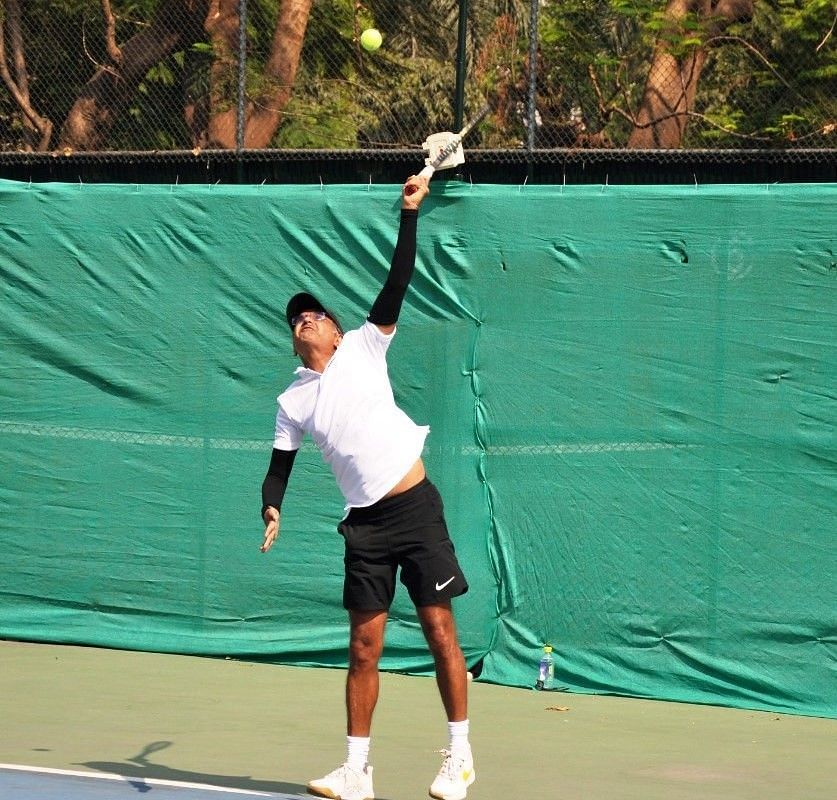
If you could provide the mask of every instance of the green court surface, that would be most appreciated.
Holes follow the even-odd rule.
[[[164,797],[160,787],[183,783],[281,795],[305,795],[304,783],[334,768],[344,757],[343,671],[284,667],[264,663],[0,641],[0,762],[6,765],[127,776],[125,796]],[[832,800],[837,794],[833,757],[837,747],[837,722],[827,719],[614,697],[536,692],[474,682],[471,692],[470,717],[478,780],[468,793],[469,800],[544,797],[565,800],[728,800]],[[444,719],[433,679],[384,673],[372,744],[376,797],[380,800],[423,798],[441,760],[436,751],[447,743]],[[6,800],[28,800],[43,793],[4,794],[0,774],[0,795]]]

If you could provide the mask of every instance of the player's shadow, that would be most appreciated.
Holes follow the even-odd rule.
[[[173,745],[171,741],[158,741],[147,744],[136,756],[128,758],[121,762],[89,761],[76,765],[101,772],[127,776],[125,781],[140,793],[151,792],[155,787],[145,781],[152,780],[161,780],[191,783],[205,784],[224,788],[283,794],[306,795],[306,787],[300,784],[287,782],[258,780],[246,775],[231,775],[186,771],[151,762],[148,757]]]

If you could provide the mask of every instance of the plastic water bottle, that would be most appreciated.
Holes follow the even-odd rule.
[[[535,687],[538,690],[552,690],[554,683],[554,659],[552,653],[553,648],[549,645],[545,645],[543,649],[543,654],[540,660],[539,667],[538,678]]]

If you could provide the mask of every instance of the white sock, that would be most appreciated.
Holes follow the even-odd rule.
[[[363,771],[367,765],[371,739],[370,737],[347,736],[347,747],[348,753],[346,763],[353,769],[359,772]]]
[[[469,731],[469,719],[460,721],[448,722],[450,749],[451,753],[461,753],[470,754]]]

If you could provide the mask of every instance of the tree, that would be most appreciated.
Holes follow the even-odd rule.
[[[459,0],[247,0],[246,61],[239,64],[239,1],[231,0],[0,0],[0,150],[153,150],[237,147],[242,133],[245,148],[334,148],[418,146],[429,131],[449,129],[454,119],[454,98]],[[537,148],[637,147],[826,146],[835,141],[837,56],[833,0],[539,0],[534,131]],[[468,3],[466,113],[491,100],[495,111],[468,142],[494,148],[516,148],[528,144],[530,77],[530,0],[484,0]],[[359,46],[360,31],[373,25],[384,32],[384,46],[372,55]]]
[[[53,122],[39,113],[32,104],[29,86],[29,74],[25,60],[20,9],[17,0],[5,0],[0,6],[0,76],[23,115],[23,145],[26,150],[43,150],[47,148],[51,139],[53,128]],[[7,57],[6,40],[7,34],[10,44],[10,51]],[[13,66],[13,71],[9,67],[9,60]]]
[[[541,5],[538,105],[541,119],[539,146],[684,147],[762,147],[798,143],[824,147],[835,141],[837,54],[833,37],[837,14],[832,0],[576,0],[548,0]]]
[[[58,147],[73,150],[106,150],[110,132],[117,119],[134,96],[140,84],[150,69],[174,51],[187,48],[201,37],[210,3],[205,0],[163,0],[148,26],[133,36],[121,48],[116,44],[113,32],[114,28],[109,0],[102,0],[108,25],[108,50],[111,63],[100,66],[82,89],[67,116],[61,130]]]
[[[163,0],[148,26],[119,47],[108,35],[110,63],[99,68],[83,89],[70,111],[62,128],[59,147],[80,150],[102,150],[116,119],[123,112],[150,69],[172,53],[185,50],[208,38],[213,56],[209,68],[209,93],[198,101],[185,103],[185,113],[195,146],[218,148],[236,148],[238,108],[229,101],[237,95],[231,89],[237,82],[237,64],[239,21],[237,0]],[[260,92],[247,100],[244,112],[244,147],[266,148],[276,131],[289,98],[298,64],[312,0],[282,0],[278,12],[270,57],[265,64]],[[102,0],[109,31],[114,29],[109,0]]]
[[[233,148],[237,146],[239,3],[235,0],[143,0],[127,5],[130,14],[146,16],[147,24],[126,15],[118,18],[109,0],[101,0],[101,18],[89,20],[89,3],[72,0],[49,4],[33,2],[28,20],[23,18],[17,0],[0,0],[0,74],[23,124],[22,149],[46,150],[55,145],[67,151],[113,150],[116,131],[129,113],[161,113],[151,102],[144,110],[140,95],[175,83],[172,73],[200,64],[206,79],[185,80],[180,105],[184,130],[191,136],[191,146]],[[266,0],[273,30],[268,53],[256,74],[252,59],[248,64],[248,90],[244,113],[244,146],[251,148],[268,147],[281,121],[293,88],[312,0]],[[62,119],[57,142],[53,142],[53,120],[38,112],[30,94],[25,43],[38,60],[46,60],[50,47],[61,47],[62,42],[48,43],[38,28],[60,20],[79,22],[84,61],[96,63],[94,73],[78,88],[63,86],[76,94]],[[59,110],[63,104],[51,89],[43,89],[50,105]],[[117,33],[130,27],[137,31],[120,43]],[[143,149],[152,149],[157,142],[148,142]]]
[[[303,56],[286,119],[274,142],[277,147],[417,147],[428,132],[449,129],[455,118],[454,91],[458,45],[457,40],[458,0],[367,0],[363,5],[353,0],[320,0],[312,9]],[[499,13],[512,7],[528,8],[528,0],[486,0],[469,4],[466,51],[469,59],[469,73],[475,76],[466,90],[466,109],[477,109],[484,101],[485,86],[474,65],[483,42]],[[385,45],[373,55],[365,52],[358,43],[361,31],[372,26],[382,30]]]
[[[700,79],[712,43],[731,23],[746,21],[752,17],[754,0],[669,0],[664,13],[663,26],[648,73],[642,100],[628,144],[632,148],[672,148],[680,146],[694,105]]]
[[[714,146],[731,142],[758,146],[779,143],[807,146],[824,146],[834,141],[837,128],[837,49],[834,38],[837,13],[833,0],[785,0],[781,3],[760,1],[755,6],[751,24],[730,26],[712,49],[712,57],[702,75],[701,96],[703,117],[709,123],[692,138],[697,144]]]
[[[453,118],[452,91],[455,76],[457,0],[367,0],[366,5],[350,0],[250,0],[248,7],[244,147],[416,145],[427,130],[449,128]],[[60,148],[68,151],[237,146],[239,4],[234,0],[100,0],[98,10],[87,0],[28,0],[28,29],[23,35],[34,72],[40,75],[41,100],[56,124],[57,139],[45,136],[35,146],[41,149]],[[470,6],[467,53],[476,53],[480,38],[500,10],[528,8],[528,0],[499,0]],[[384,29],[386,44],[373,58],[359,47],[359,32],[372,24]],[[15,140],[13,131],[3,133],[3,120],[23,115],[16,99],[5,105],[0,92],[0,144]],[[468,107],[481,103],[479,88],[468,89]],[[74,77],[87,73],[80,84]]]

